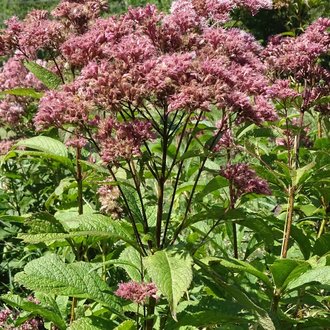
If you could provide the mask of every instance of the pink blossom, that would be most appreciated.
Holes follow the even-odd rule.
[[[143,142],[154,138],[155,136],[151,129],[151,122],[137,120],[130,122],[120,123],[116,120],[112,118],[109,118],[102,122],[97,136],[99,141],[101,144],[101,154],[102,160],[106,163],[111,163],[122,158],[127,159],[131,159],[132,157],[140,155],[140,148]]]
[[[61,19],[67,26],[71,26],[75,28],[78,32],[82,33],[87,29],[89,21],[93,19],[98,18],[102,12],[108,10],[107,1],[103,0],[87,0],[81,1],[61,0],[57,7],[52,11],[52,15],[57,18]]]
[[[280,100],[291,99],[295,98],[299,96],[299,93],[292,88],[290,86],[290,81],[285,79],[286,80],[284,80],[279,79],[274,82],[272,86],[270,86],[267,90],[267,94],[271,97],[276,98]]]
[[[257,176],[255,171],[249,168],[248,164],[241,163],[236,164],[229,164],[224,168],[220,170],[220,174],[230,181],[232,183],[235,190],[234,195],[235,193],[234,199],[236,200],[242,195],[246,193],[253,193],[269,195],[272,193],[266,181]]]
[[[219,151],[231,148],[233,146],[234,142],[233,136],[231,130],[227,129],[222,133],[220,138],[216,144],[213,149],[214,152],[219,152]]]
[[[88,142],[85,138],[81,137],[75,137],[68,139],[65,144],[67,145],[65,146],[76,148],[80,148],[80,149],[86,146],[87,142]]]
[[[21,120],[22,117],[25,113],[25,107],[21,104],[17,102],[13,96],[7,96],[2,100],[0,102],[0,122],[4,124],[8,124],[10,126],[14,126],[18,124]]]
[[[7,52],[14,52],[17,50],[26,56],[35,58],[38,50],[45,49],[53,51],[58,49],[59,44],[63,41],[63,26],[58,22],[49,19],[46,11],[34,10],[22,21],[20,21],[16,18],[7,21],[7,29],[2,32],[2,40],[5,44],[1,47]]]
[[[111,217],[115,219],[119,218],[121,211],[122,213],[122,209],[120,206],[118,202],[118,198],[120,197],[120,192],[118,187],[116,186],[106,185],[102,185],[98,190],[99,198],[100,204],[101,202],[101,206],[100,210],[105,213],[111,215]]]
[[[80,125],[80,123],[88,120],[89,104],[83,100],[71,90],[69,86],[64,86],[62,90],[46,92],[40,101],[38,112],[34,119],[35,126],[38,130],[52,126],[61,127],[66,124]]]
[[[157,295],[157,289],[155,284],[153,283],[147,283],[143,282],[141,283],[133,281],[129,281],[131,282],[124,283],[120,283],[116,292],[114,293],[118,296],[125,299],[130,300],[136,303],[140,304],[146,302],[146,299],[151,297],[153,298],[157,298],[156,293]]]
[[[6,140],[0,140],[0,155],[4,155],[8,153],[11,149],[13,145],[14,145],[16,141],[14,140],[10,140],[4,139]]]

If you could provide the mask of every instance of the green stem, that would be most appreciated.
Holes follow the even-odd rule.
[[[295,196],[295,186],[290,185],[288,189],[288,204],[287,213],[284,230],[283,235],[283,239],[281,251],[281,258],[286,258],[289,245],[290,236],[293,219],[294,202]]]
[[[157,209],[156,232],[156,244],[157,248],[161,248],[161,232],[163,212],[164,202],[164,193],[166,178],[166,163],[167,159],[168,137],[168,129],[167,124],[168,126],[167,118],[168,120],[168,115],[166,112],[166,106],[164,109],[164,120],[163,124],[164,124],[162,140],[162,156],[161,171],[158,182],[157,187]]]
[[[185,212],[183,219],[180,224],[175,231],[171,242],[170,245],[173,245],[178,237],[181,231],[184,227],[185,226],[188,215],[190,213],[190,209],[194,195],[198,183],[202,173],[204,169],[205,164],[208,158],[207,154],[206,156],[203,157],[203,158],[192,188],[187,204]],[[218,140],[219,137],[222,132],[222,127],[220,127],[218,132],[214,137],[212,142],[208,150],[212,150],[214,146]]]
[[[78,190],[78,213],[79,215],[83,214],[83,181],[81,163],[80,164],[81,156],[81,149],[82,148],[78,147],[76,149],[76,167],[77,169],[76,178]]]

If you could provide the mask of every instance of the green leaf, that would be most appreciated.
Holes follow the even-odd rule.
[[[16,150],[15,150],[15,155],[16,153],[19,157],[24,156],[39,157],[45,159],[51,159],[63,165],[70,170],[73,171],[74,167],[72,162],[69,158],[45,152],[37,151]]]
[[[297,289],[297,288],[310,283],[317,282],[323,285],[330,285],[330,266],[322,266],[307,271],[305,272],[294,280],[289,283],[287,287],[287,290],[292,290]]]
[[[131,279],[136,281],[139,282],[142,280],[142,275],[140,270],[141,268],[141,256],[139,252],[135,249],[131,247],[127,247],[120,255],[120,260],[124,260],[128,262],[128,264],[124,265],[118,265],[121,267],[125,270]]]
[[[134,321],[130,320],[127,320],[125,321],[115,328],[114,330],[133,330],[137,329],[136,324]]]
[[[117,221],[100,214],[82,214],[84,215],[72,216],[67,219],[60,219],[60,221],[67,232],[61,233],[56,232],[35,234],[19,234],[18,237],[29,243],[34,243],[45,242],[55,240],[60,240],[77,237],[85,237],[87,236],[104,238],[109,237],[120,239],[128,243],[132,246],[136,247],[136,243],[133,239],[133,231],[130,224],[124,221]]]
[[[314,254],[320,256],[322,256],[330,251],[330,232],[326,233],[325,233],[318,238],[315,243],[314,248]]]
[[[0,95],[13,95],[18,96],[29,97],[37,99],[40,99],[43,95],[43,93],[35,91],[33,88],[14,88],[16,89],[11,89],[5,90],[0,92]]]
[[[248,263],[240,260],[234,259],[230,259],[230,261],[223,259],[215,260],[217,259],[212,259],[212,261],[210,261],[210,265],[212,265],[212,263],[219,263],[223,266],[231,271],[236,272],[242,273],[243,272],[251,274],[255,276],[261,280],[270,288],[272,288],[272,284],[267,275],[263,273]]]
[[[292,281],[298,277],[304,272],[308,270],[311,267],[309,263],[303,261],[288,259],[277,259],[270,267],[270,268],[276,287],[282,291],[284,291],[287,285]]]
[[[137,221],[143,224],[144,222],[144,220],[141,211],[141,205],[138,201],[138,196],[136,190],[131,187],[121,185],[121,189],[126,198],[129,208],[131,211],[134,217],[135,221]]]
[[[214,271],[210,269],[206,264],[200,261],[195,258],[194,260],[197,265],[200,266],[203,272],[212,279],[212,282],[221,287],[230,295],[240,304],[246,308],[253,311],[257,317],[260,325],[266,330],[275,330],[275,327],[270,317],[266,311],[262,308],[256,304],[240,289],[223,281],[219,275]]]
[[[316,164],[316,162],[311,162],[305,166],[297,169],[298,170],[295,170],[293,175],[292,182],[294,186],[297,186],[307,180],[307,178],[311,176],[313,172],[311,170]]]
[[[54,308],[54,306],[40,304],[36,304],[26,299],[21,298],[17,295],[11,294],[1,295],[1,300],[13,307],[19,308],[25,311],[33,313],[35,315],[39,315],[47,321],[53,322],[59,329],[64,330],[66,329],[66,323],[63,319],[58,308]]]
[[[116,327],[115,323],[110,320],[94,316],[89,316],[91,317],[86,317],[80,318],[76,320],[72,323],[68,329],[69,330],[106,330],[104,329],[110,330],[114,330]]]
[[[55,139],[45,136],[38,136],[27,139],[21,140],[15,145],[17,146],[21,146],[45,152],[51,154],[63,157],[68,157],[68,154],[66,146],[61,142]]]
[[[166,323],[165,330],[185,329],[190,326],[199,327],[195,329],[207,328],[208,329],[219,324],[244,324],[247,328],[248,324],[248,321],[242,317],[238,315],[241,310],[241,306],[237,303],[232,301],[222,300],[209,296],[202,296],[200,299],[196,300],[185,301],[179,304],[177,317],[179,321],[169,320]],[[184,310],[178,311],[183,308]]]
[[[119,301],[111,292],[107,284],[94,272],[90,272],[92,265],[87,263],[79,262],[68,264],[64,263],[57,255],[47,255],[29,262],[24,268],[24,271],[16,274],[15,279],[19,283],[29,289],[45,293],[91,299],[100,303],[110,308],[117,313],[121,312],[121,307]]]
[[[176,254],[172,254],[166,251],[159,251],[152,255],[144,258],[144,263],[148,273],[159,290],[168,300],[173,318],[176,319],[176,309],[179,301],[190,285],[192,280],[192,258],[188,255],[183,256]]]
[[[36,78],[41,81],[44,85],[50,89],[56,89],[62,84],[62,80],[59,76],[43,67],[32,61],[24,61],[24,66],[32,73],[33,73]]]
[[[201,192],[196,195],[196,197],[195,201],[201,201],[205,196],[214,191],[224,187],[228,186],[228,180],[221,176],[217,176],[207,183],[205,187]]]
[[[41,212],[34,214],[23,222],[23,223],[29,227],[29,234],[50,233],[56,232],[63,233],[64,229],[62,225],[55,217],[50,214],[46,212]]]

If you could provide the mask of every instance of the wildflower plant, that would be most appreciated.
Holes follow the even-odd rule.
[[[271,8],[271,0],[178,0],[173,2],[170,13],[163,13],[153,5],[131,9],[119,16],[100,16],[108,8],[103,0],[63,1],[50,13],[35,9],[22,20],[11,18],[0,34],[0,53],[7,58],[0,72],[0,121],[6,138],[1,142],[3,174],[11,179],[11,165],[22,171],[30,164],[55,164],[59,174],[53,181],[53,192],[45,191],[38,212],[22,213],[17,200],[17,213],[7,212],[9,221],[24,223],[18,237],[43,256],[27,263],[22,271],[15,274],[15,283],[34,292],[41,304],[36,305],[12,293],[1,296],[3,301],[45,319],[47,328],[92,329],[177,329],[187,327],[225,326],[245,329],[250,326],[272,329],[294,325],[326,324],[326,302],[320,298],[316,308],[324,308],[321,317],[302,317],[306,289],[310,295],[316,295],[329,284],[327,257],[315,259],[327,253],[324,246],[329,182],[324,178],[329,173],[328,156],[324,148],[328,141],[323,135],[328,113],[329,71],[323,61],[329,50],[329,19],[320,18],[297,37],[273,36],[265,48],[249,33],[232,26],[231,12],[242,7],[252,14]],[[319,225],[318,231],[307,225],[298,226],[312,206]],[[298,307],[292,311],[293,298]],[[311,282],[319,284],[307,289]]]

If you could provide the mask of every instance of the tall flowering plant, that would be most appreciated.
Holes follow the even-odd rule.
[[[256,223],[251,220],[251,199],[261,199],[276,207],[271,188],[283,183],[288,192],[288,203],[281,257],[286,258],[292,223],[294,196],[299,183],[286,185],[285,179],[276,180],[277,167],[268,163],[265,156],[246,142],[246,132],[277,127],[278,137],[267,142],[286,145],[289,170],[298,171],[299,148],[305,133],[303,113],[312,108],[323,114],[329,103],[324,102],[328,92],[328,72],[319,60],[329,49],[329,19],[320,19],[298,38],[274,37],[264,49],[250,34],[230,25],[230,12],[242,6],[254,14],[259,10],[272,8],[268,0],[230,0],[226,1],[178,0],[173,3],[170,14],[160,13],[154,5],[132,9],[120,16],[100,17],[107,5],[101,0],[63,1],[51,12],[33,11],[22,21],[12,17],[0,36],[0,53],[8,57],[0,73],[0,82],[3,98],[0,104],[0,120],[9,137],[1,142],[4,152],[13,144],[26,149],[11,151],[3,160],[10,161],[17,155],[21,157],[51,159],[65,168],[70,179],[63,179],[45,205],[45,212],[27,218],[28,231],[19,236],[30,244],[46,244],[53,254],[31,261],[16,277],[17,282],[36,293],[41,303],[38,310],[21,302],[17,305],[45,318],[61,329],[69,322],[72,330],[87,324],[113,329],[118,325],[144,329],[173,329],[182,326],[223,325],[224,319],[214,313],[214,308],[224,309],[223,297],[233,306],[226,323],[238,322],[259,324],[265,329],[273,329],[282,321],[279,304],[282,294],[278,289],[276,261],[272,266],[274,283],[259,269],[246,263],[250,246],[242,243],[247,234],[259,243],[258,228],[269,234],[269,228],[258,215]],[[270,313],[251,298],[228,276],[228,270],[253,274],[265,287]],[[47,314],[50,305],[60,310],[59,296],[69,296],[71,308],[69,320],[53,311]],[[196,306],[211,318],[199,319],[188,296],[201,303]],[[291,128],[294,124],[295,110],[300,114],[296,130]],[[10,305],[17,297],[7,295],[2,298]],[[33,127],[38,135],[24,140]],[[79,310],[82,303],[89,310],[81,316]],[[244,232],[244,228],[252,228],[252,234]],[[245,309],[251,310],[252,322]],[[204,289],[198,289],[198,283],[203,283]],[[106,266],[115,264],[116,271]],[[45,229],[36,228],[42,222]],[[262,172],[259,164],[266,165]],[[296,262],[289,265],[302,266]]]

